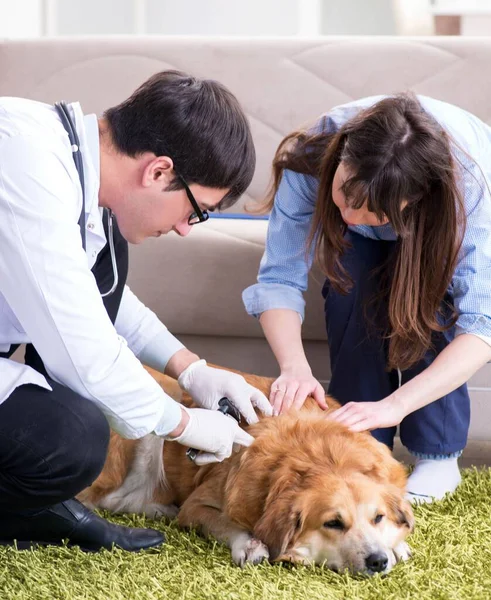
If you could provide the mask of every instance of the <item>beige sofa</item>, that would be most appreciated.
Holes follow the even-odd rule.
[[[364,96],[408,89],[454,103],[473,112],[486,121],[491,121],[491,79],[487,75],[491,61],[491,39],[467,38],[351,38],[222,40],[146,37],[0,41],[0,95],[16,95],[52,102],[62,99],[80,101],[85,111],[98,113],[126,96],[149,75],[161,69],[177,68],[197,75],[219,79],[237,95],[250,119],[257,149],[258,161],[256,175],[247,196],[232,212],[241,212],[245,203],[262,199],[269,180],[271,159],[282,136],[336,105]],[[266,220],[210,219],[209,223],[196,227],[187,239],[171,235],[131,248],[130,285],[143,301],[159,314],[170,330],[192,349],[214,362],[261,374],[275,375],[277,368],[256,321],[245,313],[241,299],[242,290],[254,282],[263,248],[267,225]],[[316,375],[325,382],[329,379],[328,350],[326,345],[320,289],[322,277],[314,273],[306,296],[307,311],[303,334],[308,355]],[[491,371],[489,365],[472,379],[473,416],[471,439],[487,439],[491,412]]]

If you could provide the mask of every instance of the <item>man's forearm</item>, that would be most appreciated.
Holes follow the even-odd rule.
[[[186,348],[182,348],[171,357],[167,363],[165,369],[165,374],[177,379],[184,370],[192,363],[201,360],[199,356],[193,353]]]
[[[184,431],[184,430],[189,422],[189,415],[185,410],[181,408],[181,419],[177,427],[167,435],[171,438],[176,438],[180,436]]]

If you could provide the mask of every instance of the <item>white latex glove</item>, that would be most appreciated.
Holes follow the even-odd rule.
[[[168,436],[164,439],[175,441],[183,445],[201,450],[194,462],[198,465],[203,465],[216,462],[221,462],[232,454],[234,444],[245,446],[251,445],[254,439],[251,435],[244,431],[232,417],[226,416],[217,411],[195,408],[188,409],[182,406],[180,407],[189,414],[189,422],[181,435],[175,438]]]
[[[266,396],[259,390],[248,384],[242,376],[228,371],[207,366],[206,360],[199,360],[188,366],[181,374],[178,379],[179,386],[191,395],[193,400],[203,408],[215,410],[219,408],[218,402],[223,397],[227,397],[245,418],[248,424],[258,423],[258,419],[253,407],[257,407],[263,414],[269,416],[273,414],[272,407]]]

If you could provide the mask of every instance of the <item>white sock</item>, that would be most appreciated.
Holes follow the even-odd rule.
[[[458,465],[458,459],[457,457],[442,459],[417,459],[414,470],[408,479],[407,490],[408,491],[407,498],[412,502],[430,502],[442,499],[446,493],[453,493],[461,482],[461,477]]]

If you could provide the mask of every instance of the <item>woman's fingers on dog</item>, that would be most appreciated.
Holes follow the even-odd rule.
[[[358,432],[374,429],[382,425],[377,416],[379,407],[374,402],[361,402],[359,403],[351,402],[327,415],[327,418],[335,421],[341,423],[353,431]]]
[[[316,401],[317,403],[323,410],[327,410],[328,406],[325,397],[325,391],[323,387],[319,382],[318,384],[312,393],[312,395]]]
[[[321,385],[312,375],[309,368],[308,372],[303,370],[284,373],[272,384],[271,391],[270,400],[273,405],[273,410],[275,415],[286,412],[292,408],[299,410],[303,405],[307,397],[311,395],[315,398],[320,407],[324,409],[328,409],[325,399],[325,392]]]
[[[298,382],[292,380],[288,385],[285,392],[280,412],[280,414],[287,412],[291,408],[295,398],[297,392],[300,386]]]
[[[270,399],[273,409],[273,415],[276,416],[282,412],[284,400],[291,382],[281,375],[271,386]]]
[[[279,387],[275,389],[272,389],[270,397],[270,401],[272,405],[273,411],[273,415],[276,416],[280,414],[280,413],[286,389]]]
[[[275,405],[274,404],[275,397],[277,393],[281,388],[281,382],[279,377],[278,379],[274,381],[270,388],[269,401],[271,405]]]
[[[311,391],[311,387],[307,384],[301,384],[298,388],[291,406],[292,409],[298,410],[302,407],[305,402],[306,398],[310,395]]]
[[[288,410],[291,406],[295,397],[295,395],[299,386],[298,382],[294,381],[281,381],[273,383],[272,394],[273,414],[276,416]]]
[[[343,424],[349,426],[353,424],[358,421],[361,415],[360,410],[360,405],[354,402],[350,402],[342,407],[328,414],[326,418]]]
[[[355,404],[353,403],[348,403],[340,408],[326,415],[326,418],[330,420],[336,421],[340,422],[349,409],[351,404]]]
[[[374,429],[376,428],[376,425],[372,424],[370,420],[366,418],[363,418],[363,419],[354,424],[350,426],[349,427],[350,430],[354,432],[361,432]]]

